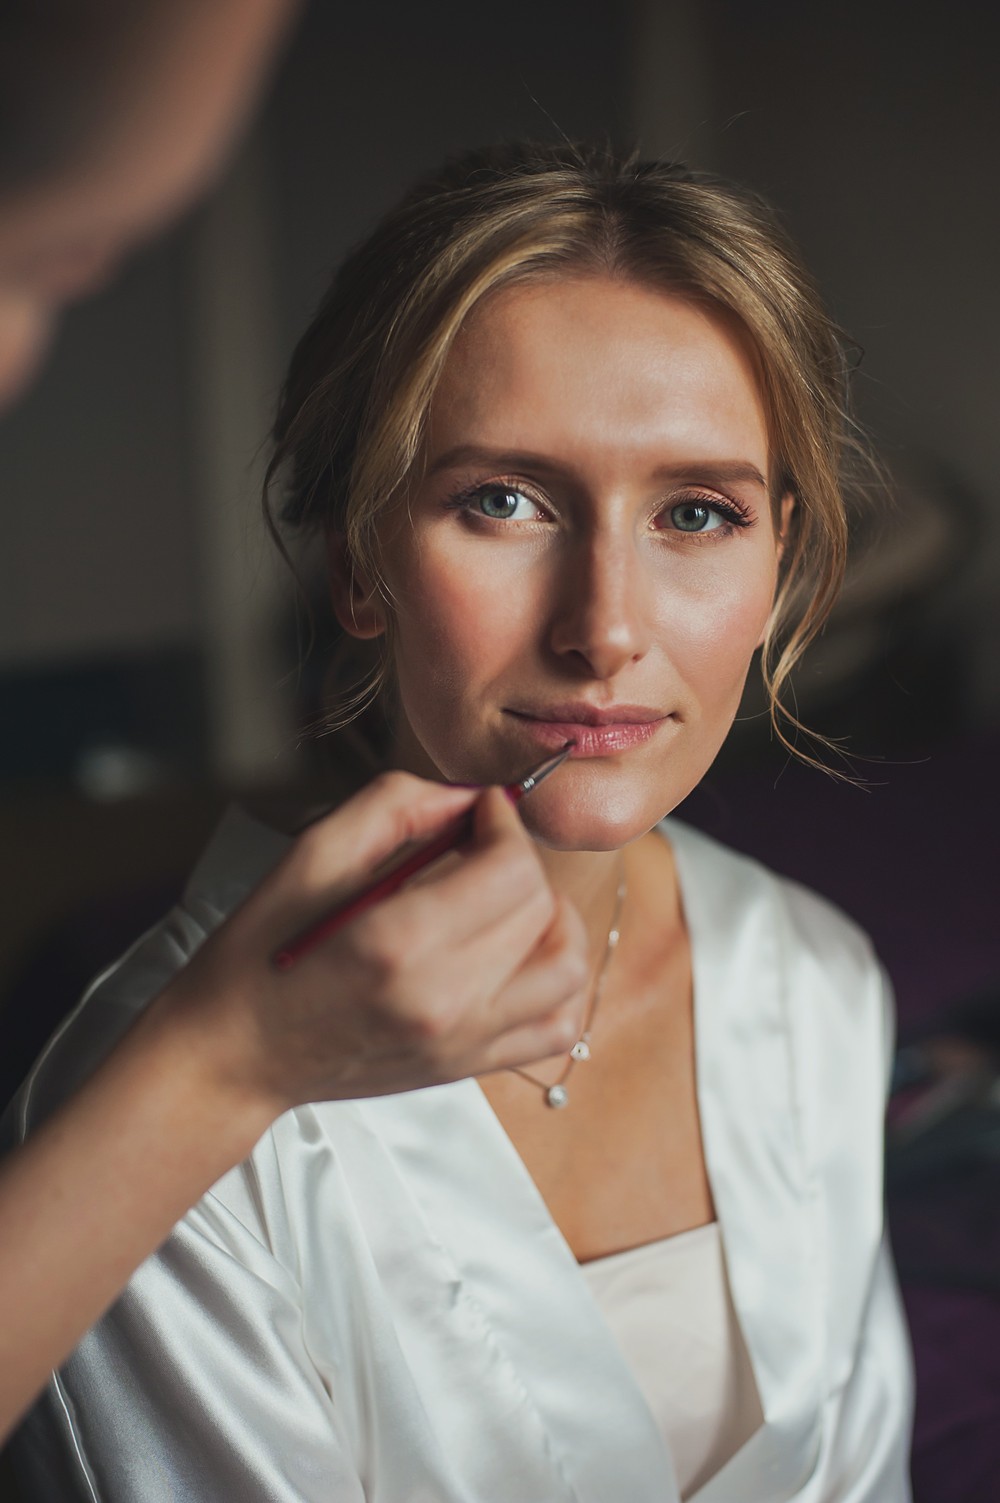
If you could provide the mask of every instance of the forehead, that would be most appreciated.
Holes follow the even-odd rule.
[[[750,459],[767,469],[767,428],[765,410],[749,340],[731,318],[676,294],[594,275],[505,287],[481,301],[466,320],[449,355],[431,407],[429,438],[432,455],[461,442],[553,450],[637,452],[679,450],[689,459],[721,457]]]

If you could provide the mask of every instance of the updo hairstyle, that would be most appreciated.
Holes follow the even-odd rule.
[[[762,654],[762,673],[776,735],[793,751],[792,736],[805,729],[782,699],[790,673],[832,609],[842,580],[847,549],[847,521],[842,482],[846,462],[858,449],[847,407],[848,364],[844,346],[795,250],[769,207],[750,193],[682,165],[617,154],[607,147],[513,144],[463,154],[420,182],[345,261],[293,355],[273,432],[274,449],[265,484],[265,504],[275,533],[272,493],[281,484],[280,523],[299,532],[333,530],[343,535],[351,565],[381,583],[379,539],[383,521],[419,476],[429,408],[454,339],[473,307],[501,287],[585,274],[618,279],[684,298],[735,318],[750,340],[767,417],[771,458],[770,490],[776,510],[788,492],[796,502],[782,562],[775,606]],[[383,581],[389,625],[378,662],[359,686],[357,672],[340,675],[327,725],[334,730],[391,688],[392,604]]]

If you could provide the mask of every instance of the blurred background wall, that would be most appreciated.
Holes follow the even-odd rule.
[[[860,414],[899,486],[896,505],[867,515],[847,605],[798,686],[806,717],[862,754],[887,759],[875,782],[962,742],[990,737],[1000,718],[1000,498],[996,481],[998,197],[992,187],[1000,122],[987,10],[970,4],[925,9],[873,0],[804,7],[785,0],[512,1],[499,10],[443,0],[428,8],[379,3],[350,8],[313,0],[250,138],[215,194],[168,238],[139,256],[107,292],[70,313],[42,381],[0,425],[0,832],[8,915],[0,948],[0,986],[55,921],[107,889],[171,879],[184,867],[229,789],[286,782],[299,768],[292,586],[273,560],[258,520],[259,451],[285,361],[339,257],[416,174],[462,146],[515,135],[606,136],[734,176],[767,193],[781,208],[838,319],[863,348],[855,390]],[[758,718],[739,726],[723,772],[775,758]],[[959,806],[974,821],[996,817],[996,794],[966,781]]]

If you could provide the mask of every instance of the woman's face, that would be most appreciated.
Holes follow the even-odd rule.
[[[766,480],[770,469],[765,415],[751,359],[741,337],[724,319],[671,295],[611,279],[583,277],[504,290],[484,302],[468,320],[449,358],[430,413],[426,471],[385,545],[385,574],[397,615],[396,662],[401,712],[396,751],[411,770],[462,782],[510,782],[574,737],[574,756],[522,806],[526,822],[541,843],[560,849],[607,850],[638,837],[686,796],[710,766],[735,716],[750,661],[767,623],[775,590],[779,547]]]

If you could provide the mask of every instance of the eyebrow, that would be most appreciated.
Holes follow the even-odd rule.
[[[565,467],[546,456],[523,451],[500,450],[472,444],[454,446],[440,455],[427,470],[427,475],[432,476],[446,470],[472,464],[483,464],[499,471],[519,471],[530,470],[546,473],[564,472]],[[653,478],[660,480],[684,479],[694,483],[715,484],[749,483],[768,493],[768,484],[757,466],[744,460],[694,460],[658,466],[652,471]]]
[[[446,470],[472,464],[482,464],[500,470],[529,469],[553,472],[564,468],[541,455],[523,451],[499,450],[473,444],[457,445],[446,451],[436,459],[427,471],[428,477]]]

